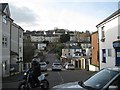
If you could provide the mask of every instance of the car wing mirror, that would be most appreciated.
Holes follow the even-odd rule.
[[[46,61],[47,64],[49,64],[49,61]]]
[[[79,85],[83,85],[83,81],[79,81],[79,83],[78,81]]]

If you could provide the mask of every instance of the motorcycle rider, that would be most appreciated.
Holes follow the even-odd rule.
[[[32,68],[31,66],[32,74],[33,83],[37,85],[35,86],[39,86],[39,83],[38,76],[42,75],[41,74],[41,68],[39,62],[37,60],[33,60],[32,63]]]

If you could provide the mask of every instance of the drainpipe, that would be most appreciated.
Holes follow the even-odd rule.
[[[98,57],[97,55],[98,61],[98,65],[99,65],[98,69],[100,70],[100,56],[99,43],[99,31],[97,26],[98,37],[97,41],[98,39],[97,45],[98,43],[98,53],[97,51]]]
[[[10,73],[11,67],[11,34],[12,28],[12,24],[14,20],[13,20],[9,17],[8,17],[10,21],[10,63],[9,72],[9,76],[11,76],[11,71]]]
[[[10,22],[10,63],[9,74],[11,77],[11,71],[10,73],[11,67],[11,32],[12,26],[12,22]]]

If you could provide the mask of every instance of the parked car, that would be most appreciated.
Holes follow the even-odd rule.
[[[66,63],[65,69],[70,70],[74,70],[75,68],[75,66],[73,64],[69,63],[67,65]]]
[[[52,64],[52,71],[55,70],[62,70],[62,64],[58,62],[56,62]]]
[[[101,70],[91,77],[85,81],[84,82],[80,81],[74,82],[69,83],[55,86],[54,85],[53,90],[66,90],[68,88],[70,90],[77,90],[75,89],[80,90],[120,90],[120,67],[116,67],[112,68],[106,68]]]
[[[65,62],[63,65],[63,68],[65,68],[65,67],[68,63],[69,62]]]
[[[40,62],[41,71],[47,71],[47,63],[45,62]]]

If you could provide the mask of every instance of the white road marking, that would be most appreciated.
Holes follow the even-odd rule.
[[[60,77],[62,82],[60,83],[64,83],[64,81],[61,75],[60,76],[60,72],[57,72],[59,76]]]
[[[52,68],[47,68],[48,71],[52,71]],[[64,70],[66,69],[61,69]]]

